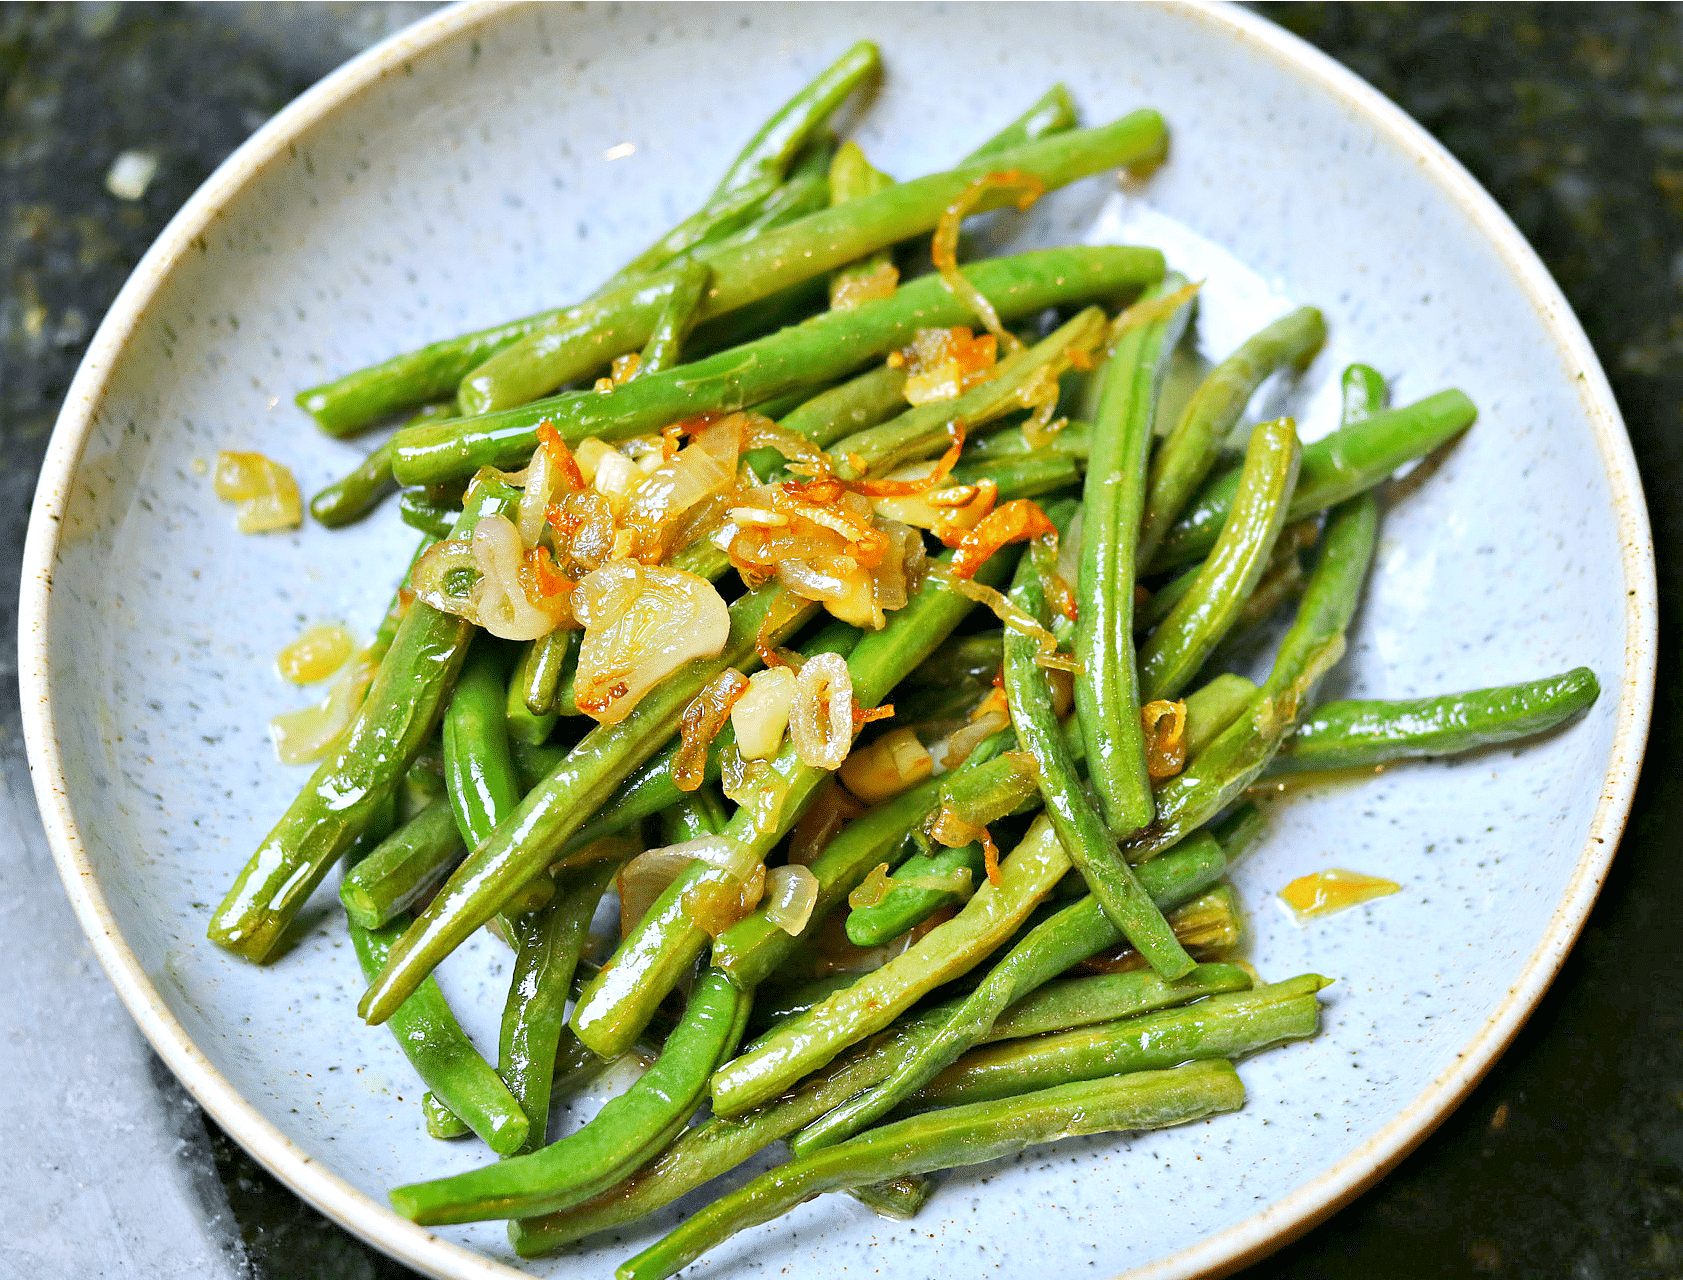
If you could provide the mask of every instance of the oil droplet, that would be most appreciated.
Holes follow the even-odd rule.
[[[1401,886],[1395,882],[1342,869],[1334,868],[1301,877],[1292,881],[1279,893],[1279,897],[1294,911],[1300,920],[1331,913],[1400,891]]]
[[[333,623],[311,627],[280,651],[276,659],[277,668],[283,679],[298,685],[313,683],[331,676],[341,668],[357,648],[355,639],[342,624]]]

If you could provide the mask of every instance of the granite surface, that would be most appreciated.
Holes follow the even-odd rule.
[[[35,812],[17,723],[13,612],[28,500],[53,418],[88,338],[128,272],[177,207],[251,130],[334,65],[422,13],[429,5],[10,5],[0,6],[0,610],[0,676],[13,690],[0,704],[0,992],[4,992],[7,1086],[0,1104],[0,1276],[396,1277],[412,1273],[374,1254],[296,1200],[210,1125],[140,1040],[70,920]],[[1683,889],[1674,859],[1683,820],[1677,646],[1663,638],[1655,725],[1631,823],[1610,880],[1564,971],[1515,1043],[1465,1105],[1377,1188],[1247,1274],[1303,1277],[1560,1276],[1578,1280],[1683,1276],[1683,987],[1672,968]],[[1672,548],[1683,524],[1683,10],[1675,6],[1265,4],[1259,10],[1350,66],[1414,115],[1497,197],[1561,283],[1614,383],[1644,475],[1659,553],[1662,637],[1674,634],[1683,584]],[[124,151],[157,163],[142,193],[106,180]]]

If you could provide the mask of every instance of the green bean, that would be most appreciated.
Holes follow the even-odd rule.
[[[1199,670],[1207,656],[1232,627],[1265,568],[1283,524],[1298,472],[1301,453],[1294,421],[1284,418],[1257,426],[1251,434],[1231,515],[1191,589],[1174,607],[1139,652],[1140,699],[1145,702],[1174,698]]]
[[[710,1120],[684,1134],[675,1144],[625,1182],[567,1211],[511,1224],[511,1239],[521,1256],[531,1257],[595,1232],[641,1219],[734,1167],[778,1139],[788,1136],[883,1080],[959,1006],[954,1001],[899,1022],[804,1081],[792,1092],[736,1120]],[[1218,993],[1249,988],[1252,979],[1236,965],[1206,963],[1172,985],[1146,970],[1050,983],[1005,1011],[983,1038],[984,1043],[1046,1034],[1137,1015]]]
[[[897,1220],[911,1220],[932,1195],[935,1188],[934,1183],[922,1174],[907,1174],[879,1182],[848,1188],[846,1192],[882,1216]]]
[[[692,840],[708,835],[718,835],[728,824],[722,802],[712,787],[704,785],[692,791],[686,792],[660,816],[665,842],[671,844]]]
[[[625,1050],[641,1031],[653,1009],[705,947],[709,936],[692,918],[685,897],[703,881],[726,875],[697,862],[678,875],[626,937],[577,1005],[571,1025],[582,1041],[601,1056],[610,1057]],[[933,572],[902,608],[889,614],[885,627],[863,636],[847,659],[855,708],[872,709],[967,615],[973,603]],[[830,771],[802,763],[792,740],[765,762],[753,796],[742,800],[723,838],[754,850],[761,860],[792,826]],[[977,571],[977,581],[998,582],[1008,570],[1010,557],[996,555]],[[940,563],[951,563],[951,552]]]
[[[910,675],[907,682],[933,687],[950,688],[990,687],[1003,663],[1003,630],[991,630],[953,639]]]
[[[1069,130],[1076,125],[1077,119],[1074,104],[1066,87],[1061,82],[1056,84],[1023,114],[971,153],[971,158],[980,158],[1006,151],[1030,141]]]
[[[323,525],[332,528],[345,526],[364,516],[397,487],[392,475],[393,446],[388,440],[376,448],[347,475],[322,489],[313,496],[310,503],[311,514]]]
[[[1209,829],[1222,847],[1230,864],[1235,861],[1266,833],[1267,823],[1261,812],[1255,804],[1248,802],[1236,807],[1226,816]]]
[[[1032,445],[1020,431],[1003,431],[967,440],[960,466],[983,468],[983,464],[992,463],[1003,465],[1032,459],[1065,458],[1084,463],[1090,454],[1092,426],[1090,422],[1073,419],[1042,443]],[[988,474],[987,470],[978,470],[977,475]]]
[[[1299,370],[1306,368],[1326,339],[1325,319],[1317,308],[1303,307],[1277,320],[1250,338],[1206,377],[1152,461],[1137,550],[1137,563],[1142,566],[1150,562],[1167,531],[1214,465],[1224,441],[1258,387],[1270,374],[1289,365]]]
[[[387,797],[399,785],[413,758],[433,735],[476,628],[417,599],[404,613],[355,720],[247,863],[212,918],[207,935],[222,947],[259,962],[270,956],[286,928],[335,860],[351,846]],[[507,510],[515,493],[498,481],[477,488],[458,524],[457,537],[469,537],[481,514]]]
[[[464,842],[469,848],[478,845],[519,802],[520,790],[508,744],[501,655],[492,638],[485,637],[471,649],[442,722],[445,776],[451,806]]]
[[[816,213],[738,244],[700,251],[695,258],[712,269],[712,286],[703,304],[702,319],[723,314],[771,296],[786,287],[854,261],[879,248],[934,228],[947,207],[977,178],[997,169],[1011,168],[1040,179],[1049,190],[1101,171],[1154,158],[1162,154],[1165,136],[1162,120],[1154,111],[1139,111],[1109,125],[1049,137],[995,156],[890,187]],[[567,310],[561,317],[501,350],[465,378],[456,394],[465,413],[482,414],[529,402],[646,340],[658,304],[671,285],[667,273],[641,279]],[[977,213],[1006,204],[1012,193],[989,191],[974,208]]]
[[[424,489],[404,490],[399,497],[399,514],[404,523],[425,533],[438,540],[449,537],[456,518],[459,514],[459,509],[445,502],[434,501]]]
[[[379,928],[416,903],[445,875],[464,847],[449,803],[436,800],[347,871],[338,892],[349,919],[365,929]]]
[[[1256,693],[1256,687],[1250,680],[1232,673],[1223,673],[1185,697],[1186,711],[1185,741],[1186,759],[1194,758],[1217,736],[1236,720]]]
[[[1341,427],[1348,427],[1364,421],[1387,408],[1389,404],[1389,389],[1384,378],[1377,370],[1365,364],[1354,363],[1346,367],[1341,378]]]
[[[862,40],[793,97],[764,124],[734,160],[709,198],[710,202],[767,176],[781,177],[792,160],[837,109],[859,87],[878,73],[881,59],[876,44]]]
[[[1195,947],[1205,951],[1231,948],[1238,945],[1245,933],[1244,917],[1236,896],[1228,884],[1219,884],[1169,913],[1169,919],[1177,937],[1188,947]],[[1125,951],[1113,959],[1121,960]]]
[[[570,660],[575,656],[575,641],[581,633],[574,629],[558,629],[530,642],[524,647],[510,684],[508,719],[511,735],[534,746],[542,743],[548,736],[547,729],[541,736],[527,731],[524,727],[554,713],[557,693]],[[517,715],[517,707],[524,710],[524,715]]]
[[[722,669],[750,660],[758,637],[776,645],[799,628],[818,608],[773,587],[742,597],[731,606],[731,633],[717,658],[695,658],[649,692],[621,722],[594,727],[495,830],[472,851],[392,951],[389,962],[358,1008],[367,1021],[378,1024],[457,945],[493,916],[521,885],[544,868],[566,841],[634,767],[671,737],[684,707]]]
[[[1529,737],[1553,728],[1593,705],[1600,691],[1592,670],[1582,667],[1539,680],[1424,698],[1388,701],[1347,701],[1324,704],[1306,717],[1269,765],[1270,774],[1371,767],[1401,759],[1454,754]]]
[[[633,380],[609,392],[574,392],[475,418],[399,432],[393,471],[403,484],[429,484],[475,473],[483,465],[517,465],[536,448],[536,424],[548,419],[570,444],[592,435],[611,441],[654,430],[701,411],[741,409],[797,388],[821,386],[911,341],[917,328],[963,323],[970,313],[937,275],[905,285],[892,297],[825,314],[806,323],[659,374]],[[1035,251],[967,266],[964,272],[1005,318],[1037,313],[1046,307],[1127,290],[1159,276],[1162,256],[1155,251],[1117,245]]]
[[[904,388],[907,376],[907,369],[883,363],[874,365],[837,386],[807,400],[781,420],[780,427],[809,439],[821,448],[826,448],[836,440],[874,425],[905,407]]]
[[[851,908],[844,929],[850,942],[862,947],[881,946],[919,924],[944,907],[962,904],[969,890],[943,889],[897,883],[906,878],[945,878],[960,870],[967,872],[972,886],[984,875],[984,855],[979,843],[929,854],[917,854],[906,860],[898,870],[895,883],[879,901],[871,905]]]
[[[1018,391],[1067,364],[1078,353],[1092,350],[1103,337],[1105,325],[1103,310],[1096,306],[1084,309],[1043,340],[998,362],[988,380],[957,397],[916,407],[895,418],[835,442],[832,451],[836,459],[836,474],[853,479],[865,473],[880,473],[900,462],[942,452],[950,445],[949,425],[960,421],[968,432],[1023,408]]]
[[[1308,711],[1318,680],[1343,651],[1343,634],[1355,609],[1377,539],[1378,507],[1370,493],[1342,503],[1330,514],[1321,542],[1321,553],[1307,586],[1293,626],[1282,642],[1269,676],[1246,710],[1175,777],[1168,780],[1157,792],[1157,818],[1124,844],[1124,854],[1136,862],[1174,844],[1226,807],[1265,768],[1299,717]]]
[[[838,205],[853,199],[874,194],[893,185],[893,179],[871,165],[856,142],[848,141],[838,148],[829,170],[830,205]],[[832,308],[853,289],[893,264],[892,248],[886,245],[834,272],[828,286]]]
[[[710,269],[704,264],[692,261],[675,268],[673,289],[655,323],[653,331],[642,349],[634,376],[644,376],[667,369],[677,364],[685,341],[698,315],[701,298],[710,278]]]
[[[782,173],[772,172],[759,177],[714,200],[677,224],[595,289],[597,295],[608,293],[643,280],[686,258],[688,254],[715,244],[750,225],[761,213],[767,202],[782,185]]]
[[[1069,868],[1069,859],[1049,820],[1042,815],[1000,866],[998,881],[984,884],[959,914],[931,931],[906,951],[815,1008],[792,1020],[715,1072],[711,1084],[715,1114],[738,1115],[770,1099],[804,1075],[824,1065],[847,1046],[881,1028],[935,987],[968,971],[1008,937]]]
[[[1304,447],[1298,483],[1287,519],[1295,522],[1377,485],[1401,465],[1424,455],[1469,427],[1478,410],[1462,391],[1446,390],[1404,407],[1375,412],[1364,420],[1343,427]],[[1164,537],[1150,565],[1154,572],[1202,557],[1214,543],[1228,514],[1237,482],[1236,470],[1211,479],[1198,493]]]
[[[1083,789],[1054,708],[1051,689],[1043,669],[1036,665],[1038,641],[1013,629],[1005,638],[1005,689],[1021,745],[1036,759],[1038,786],[1051,820],[1071,859],[1109,917],[1157,972],[1170,979],[1180,977],[1194,965],[1117,847],[1102,818]],[[1048,621],[1044,588],[1034,556],[1025,556],[1019,563],[1011,593],[1012,602],[1045,625]],[[1054,524],[1066,527],[1075,506],[1057,503],[1047,514]],[[1089,773],[1097,772],[1090,744],[1088,757]]]
[[[394,1013],[389,1024],[394,1038],[424,1084],[455,1114],[499,1154],[511,1153],[525,1141],[529,1127],[527,1118],[498,1075],[472,1045],[454,1017],[436,983],[428,979]],[[367,978],[377,972],[404,922],[402,917],[376,930],[366,930],[352,922],[350,931],[359,964]]]
[[[1081,462],[1074,456],[1049,449],[997,462],[962,464],[954,469],[951,479],[952,485],[971,485],[986,479],[994,481],[1002,494],[1009,493],[1017,497],[1033,497],[1066,489],[1080,482],[1083,474]]]
[[[772,1219],[815,1194],[901,1176],[993,1160],[1018,1153],[1031,1145],[1089,1134],[1162,1127],[1237,1108],[1244,1100],[1244,1089],[1229,1063],[1207,1060],[1164,1072],[1148,1072],[1069,1084],[1007,1100],[954,1107],[886,1125],[847,1142],[797,1158],[694,1213],[672,1233],[619,1268],[617,1280],[664,1280],[736,1231]]]
[[[513,1154],[524,1154],[545,1145],[556,1056],[566,1023],[565,1008],[579,959],[588,943],[588,931],[595,909],[622,861],[617,859],[597,863],[564,876],[552,901],[538,914],[529,918],[519,944],[501,1023],[498,1071],[531,1123],[526,1139]]]
[[[902,1053],[889,1077],[810,1124],[794,1147],[798,1151],[847,1139],[887,1114],[968,1049],[987,1037],[1004,1011],[1080,960],[1116,943],[1123,935],[1094,894],[1056,913],[1020,940],[972,993],[942,1017],[931,1022],[929,1032]],[[1204,836],[1140,869],[1139,880],[1155,904],[1174,906],[1220,878],[1227,864],[1224,852],[1213,839]],[[1158,975],[1165,989],[1197,968],[1190,963],[1179,975]]]
[[[1119,839],[1152,819],[1152,797],[1146,765],[1132,633],[1135,545],[1145,491],[1146,462],[1154,408],[1168,354],[1178,342],[1190,312],[1189,300],[1166,315],[1152,317],[1119,335],[1102,367],[1084,491],[1084,517],[1076,594],[1078,612],[1073,650],[1083,669],[1074,682],[1075,703],[1090,765],[1089,776],[1110,833]],[[1150,300],[1172,296],[1185,282],[1173,274],[1145,296]]]
[[[980,743],[964,763],[944,777],[931,778],[878,805],[843,827],[809,866],[820,885],[812,913],[801,935],[793,937],[771,921],[762,908],[728,929],[713,944],[711,961],[747,988],[755,988],[788,961],[789,957],[811,937],[878,863],[890,860],[906,836],[938,803],[945,785],[985,765],[1005,744],[1009,734],[996,734]]]
[[[965,1105],[1012,1097],[1026,1092],[1078,1081],[1162,1069],[1185,1061],[1235,1058],[1287,1040],[1312,1037],[1318,1029],[1319,1004],[1314,995],[1330,981],[1312,973],[1290,980],[1241,992],[1213,995],[1194,1004],[1027,1041],[1011,1041],[978,1050],[933,1078],[915,1101],[922,1106]]]
[[[518,779],[523,793],[528,792],[541,783],[569,754],[570,748],[556,744],[547,743],[535,745],[523,742],[517,738],[511,737],[510,748]]]
[[[668,1039],[659,1059],[627,1092],[613,1099],[582,1129],[535,1152],[450,1177],[398,1187],[389,1194],[396,1211],[418,1223],[431,1225],[547,1213],[576,1204],[619,1181],[670,1143],[705,1098],[708,1072],[734,1045],[746,1020],[748,997],[723,976],[712,972],[698,983],[683,1020]]]
[[[433,1093],[429,1091],[423,1095],[421,1106],[426,1133],[435,1139],[448,1140],[469,1135],[472,1131],[470,1127]]]

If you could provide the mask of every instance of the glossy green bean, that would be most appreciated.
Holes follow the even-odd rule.
[[[705,880],[727,874],[696,862],[676,877],[627,936],[575,1008],[571,1026],[582,1041],[602,1057],[616,1056],[633,1042],[659,1002],[704,949],[709,938],[685,905],[686,896]],[[889,614],[884,628],[864,635],[847,658],[854,707],[872,709],[955,628],[973,606],[969,598],[949,589],[936,573],[931,574],[904,607]],[[753,849],[761,860],[792,827],[830,771],[802,763],[791,740],[765,763],[753,797],[743,799],[723,838]],[[976,580],[998,583],[1009,570],[1010,556],[997,554],[977,571]],[[950,564],[951,552],[940,563]]]
[[[576,652],[576,641],[581,633],[574,628],[556,630],[526,644],[523,648],[509,687],[507,719],[511,736],[536,747],[546,740],[555,721],[547,718],[556,714],[556,698],[564,676]]]
[[[1061,82],[1054,85],[1024,113],[986,141],[971,154],[971,158],[982,158],[1002,152],[1035,140],[1074,128],[1077,122],[1075,106],[1067,88]]]
[[[331,528],[344,527],[365,515],[397,488],[392,472],[393,445],[389,440],[376,448],[347,475],[318,491],[310,501],[310,513],[320,523]]]
[[[1191,970],[1194,962],[1177,941],[1164,918],[1119,850],[1103,819],[1082,786],[1055,709],[1050,684],[1043,669],[1035,663],[1040,648],[1035,638],[1011,629],[1004,639],[1004,685],[1021,746],[1035,758],[1038,788],[1049,816],[1070,858],[1109,917],[1158,973],[1171,980]],[[1011,601],[1044,626],[1050,622],[1040,572],[1033,555],[1021,558],[1011,590]],[[1066,528],[1075,504],[1056,504],[1046,513],[1055,525]],[[1089,774],[1099,773],[1089,742],[1088,757]]]
[[[527,1118],[498,1075],[472,1045],[454,1017],[436,983],[428,979],[394,1012],[389,1025],[398,1045],[428,1089],[500,1155],[514,1151],[524,1142],[530,1127]],[[402,917],[376,930],[365,930],[353,922],[349,927],[359,964],[367,978],[377,972],[403,924]]]
[[[990,630],[952,639],[908,677],[908,682],[932,687],[951,688],[990,687],[1003,665],[1003,630]]]
[[[663,1280],[736,1231],[770,1220],[815,1194],[905,1175],[983,1162],[1015,1154],[1031,1145],[1087,1134],[1163,1127],[1239,1107],[1245,1091],[1229,1063],[1207,1060],[1164,1072],[1148,1072],[1069,1084],[1003,1101],[955,1107],[887,1125],[844,1143],[818,1150],[760,1176],[744,1187],[697,1211],[671,1234],[618,1269],[617,1280]]]
[[[523,1154],[545,1146],[556,1057],[566,1024],[565,1009],[579,960],[587,944],[589,927],[597,905],[624,860],[615,858],[564,874],[551,903],[527,920],[517,950],[500,1028],[498,1071],[531,1123],[526,1139],[513,1154]]]
[[[1214,995],[1189,1005],[1027,1041],[1010,1041],[979,1050],[935,1076],[913,1101],[918,1106],[964,1105],[1005,1098],[1070,1082],[1166,1068],[1191,1060],[1236,1058],[1288,1040],[1312,1037],[1319,1027],[1319,1004],[1315,996],[1330,980],[1310,974],[1248,991]]]
[[[377,929],[414,905],[441,880],[465,848],[450,806],[447,801],[434,801],[347,871],[338,892],[349,919],[365,929]]]
[[[1187,759],[1195,758],[1205,747],[1238,718],[1256,693],[1256,686],[1247,678],[1231,673],[1222,673],[1185,697],[1186,711],[1185,743]]]
[[[653,331],[641,351],[635,376],[646,376],[670,368],[679,362],[684,343],[697,319],[702,298],[710,278],[710,269],[703,263],[690,261],[674,269],[673,288],[656,320]]]
[[[1137,562],[1142,566],[1150,562],[1169,528],[1213,467],[1226,437],[1238,421],[1252,395],[1266,378],[1283,367],[1306,368],[1326,339],[1324,316],[1315,307],[1302,307],[1277,320],[1247,340],[1207,376],[1152,460],[1137,549]]]
[[[1298,474],[1301,450],[1293,420],[1284,418],[1257,426],[1251,434],[1230,518],[1193,584],[1138,652],[1140,697],[1145,702],[1175,698],[1197,672],[1209,654],[1234,625],[1267,564],[1284,521]]]
[[[997,168],[1012,168],[1040,179],[1049,190],[1094,173],[1159,157],[1164,149],[1164,123],[1154,111],[1139,111],[1109,125],[1050,136],[995,156],[890,187],[813,214],[738,244],[700,251],[694,257],[712,270],[712,285],[703,304],[703,319],[733,311],[914,235],[932,230],[946,209],[977,178]],[[465,378],[456,394],[465,413],[482,414],[529,402],[646,340],[655,308],[671,286],[665,272],[638,280],[566,311],[560,318],[502,349]],[[984,192],[975,212],[1007,204],[1011,192]],[[401,444],[398,477],[404,477]]]
[[[1167,359],[1183,331],[1191,310],[1190,299],[1166,315],[1152,317],[1119,335],[1102,366],[1084,489],[1083,526],[1075,590],[1078,609],[1073,649],[1082,671],[1074,682],[1075,704],[1090,766],[1090,779],[1110,834],[1119,839],[1151,821],[1153,806],[1145,756],[1133,638],[1135,548],[1146,491],[1146,468],[1154,409]],[[1181,277],[1171,275],[1146,295],[1149,300],[1170,296],[1185,283]]]
[[[508,742],[502,656],[497,644],[488,635],[473,646],[463,667],[443,719],[442,730],[446,786],[452,809],[466,847],[476,847],[518,803],[521,793]]]
[[[423,1095],[421,1104],[424,1124],[428,1136],[438,1139],[445,1140],[468,1136],[473,1130],[433,1093],[429,1091]]]
[[[450,535],[459,510],[448,503],[434,500],[424,489],[404,490],[399,496],[399,513],[403,522],[435,539],[443,539]]]
[[[1018,497],[1034,497],[1067,489],[1079,483],[1083,475],[1083,467],[1078,457],[1053,450],[1044,450],[994,462],[962,463],[953,470],[952,481],[953,485],[969,485],[991,480],[998,485],[1001,493],[1009,492]]]
[[[1529,737],[1550,730],[1588,708],[1599,695],[1599,684],[1591,669],[1582,667],[1539,680],[1424,698],[1383,701],[1347,701],[1324,704],[1306,716],[1269,765],[1269,774],[1370,767],[1401,759],[1454,754]]]
[[[247,863],[211,919],[207,936],[224,948],[258,962],[270,957],[286,928],[335,860],[348,850],[401,781],[414,757],[433,735],[476,628],[458,617],[439,612],[417,599],[404,612],[358,714],[342,738]],[[506,511],[515,495],[508,486],[495,482],[477,487],[457,525],[457,537],[469,537],[481,514]]]
[[[815,613],[816,606],[771,587],[739,599],[731,606],[731,631],[722,652],[714,659],[695,658],[645,696],[623,721],[593,728],[484,842],[474,849],[394,948],[385,970],[364,996],[358,1010],[371,1022],[379,1023],[452,950],[501,909],[507,899],[558,854],[563,844],[632,769],[672,736],[685,704],[724,668],[750,660],[758,637],[779,644]]]
[[[838,205],[853,199],[874,194],[893,185],[893,179],[871,165],[856,142],[848,141],[837,149],[829,170],[830,205]],[[885,245],[860,259],[835,271],[830,278],[829,296],[832,307],[851,290],[877,273],[892,267],[893,260],[892,247]]]
[[[1341,377],[1341,427],[1348,427],[1363,422],[1389,407],[1389,387],[1381,374],[1369,365],[1354,363],[1346,367]]]
[[[799,1151],[844,1140],[882,1118],[968,1049],[988,1037],[1003,1012],[1076,963],[1118,942],[1124,936],[1095,896],[1087,896],[1036,926],[999,962],[972,993],[940,1018],[930,1021],[928,1033],[900,1054],[893,1071],[880,1083],[861,1092],[807,1127],[793,1146]],[[1213,839],[1205,836],[1140,868],[1139,880],[1155,904],[1173,907],[1214,882],[1226,869],[1225,853]],[[1197,969],[1190,962],[1185,970],[1175,976],[1156,975],[1165,992]]]
[[[705,976],[697,986],[682,1021],[668,1039],[658,1061],[626,1092],[611,1100],[583,1128],[535,1152],[457,1175],[395,1188],[389,1195],[394,1208],[414,1222],[430,1225],[549,1213],[582,1201],[616,1183],[661,1150],[675,1137],[705,1097],[708,1072],[734,1045],[746,1020],[748,996],[716,972]]]
[[[845,931],[850,942],[861,947],[880,946],[903,934],[943,908],[961,904],[970,890],[944,889],[897,883],[879,901],[871,905],[851,908],[846,920]],[[968,874],[970,887],[975,886],[985,874],[983,850],[979,843],[912,856],[895,869],[897,881],[909,878],[946,878],[960,871]]]
[[[1466,429],[1476,419],[1477,409],[1463,392],[1447,389],[1408,406],[1376,412],[1364,420],[1343,427],[1304,447],[1297,487],[1287,519],[1295,522],[1369,489],[1388,478],[1398,466],[1421,457]],[[1151,562],[1152,571],[1164,570],[1203,556],[1214,543],[1227,516],[1237,483],[1236,470],[1212,478],[1196,495],[1165,536]]]
[[[744,409],[777,395],[805,387],[821,387],[910,342],[918,328],[962,323],[971,318],[965,305],[935,276],[907,284],[890,297],[824,316],[659,374],[633,380],[609,392],[570,392],[516,408],[438,426],[406,429],[395,438],[394,474],[404,484],[430,484],[475,473],[481,466],[519,465],[536,447],[536,424],[547,419],[572,445],[591,434],[610,442],[656,429],[701,411]],[[1047,307],[1124,291],[1157,278],[1163,267],[1158,251],[1120,246],[1097,246],[1035,251],[967,266],[963,271],[1005,318],[1037,313]]]

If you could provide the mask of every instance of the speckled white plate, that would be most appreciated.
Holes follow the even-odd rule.
[[[529,1265],[511,1260],[500,1224],[425,1232],[384,1208],[388,1185],[479,1163],[484,1151],[422,1136],[414,1081],[387,1035],[355,1019],[356,966],[324,893],[304,942],[267,970],[230,959],[204,940],[207,910],[302,779],[272,763],[263,722],[303,698],[274,677],[271,656],[307,622],[341,618],[369,633],[412,536],[389,509],[356,530],[239,538],[198,464],[222,448],[256,448],[289,464],[308,491],[347,468],[357,450],[320,436],[290,402],[296,389],[441,336],[578,297],[698,199],[760,115],[858,36],[885,48],[888,80],[857,126],[875,162],[902,176],[942,167],[1062,78],[1092,121],[1153,103],[1172,123],[1172,159],[1147,185],[1123,194],[1097,179],[1049,198],[1018,225],[1018,243],[1132,235],[1163,243],[1178,266],[1209,278],[1200,339],[1216,355],[1292,301],[1325,308],[1333,338],[1304,383],[1287,396],[1311,437],[1330,429],[1337,369],[1358,357],[1393,375],[1399,402],[1457,384],[1481,405],[1481,419],[1427,480],[1393,508],[1341,682],[1356,694],[1417,695],[1592,665],[1606,692],[1587,717],[1549,739],[1456,762],[1398,767],[1372,783],[1300,794],[1274,808],[1272,833],[1236,874],[1254,926],[1251,958],[1272,977],[1312,968],[1335,976],[1322,1035],[1243,1064],[1250,1100],[1241,1114],[1141,1138],[1068,1142],[1008,1164],[956,1173],[914,1224],[890,1225],[835,1195],[736,1239],[703,1264],[718,1276],[1185,1276],[1233,1267],[1299,1232],[1379,1176],[1453,1107],[1506,1044],[1550,980],[1585,918],[1626,818],[1649,717],[1656,621],[1649,531],[1632,456],[1604,376],[1558,290],[1504,216],[1447,155],[1388,102],[1316,52],[1240,9],[1155,5],[469,7],[440,13],[333,74],[261,129],[189,202],[135,272],[97,334],[57,424],[30,526],[21,614],[22,701],[39,802],[75,909],[123,998],[160,1054],[225,1128],[300,1194],[376,1245],[435,1276],[600,1275],[631,1250],[629,1240]],[[1395,878],[1402,893],[1300,930],[1271,897],[1286,880],[1332,864]],[[503,956],[489,943],[453,959],[443,977],[475,1034],[491,1037]]]

